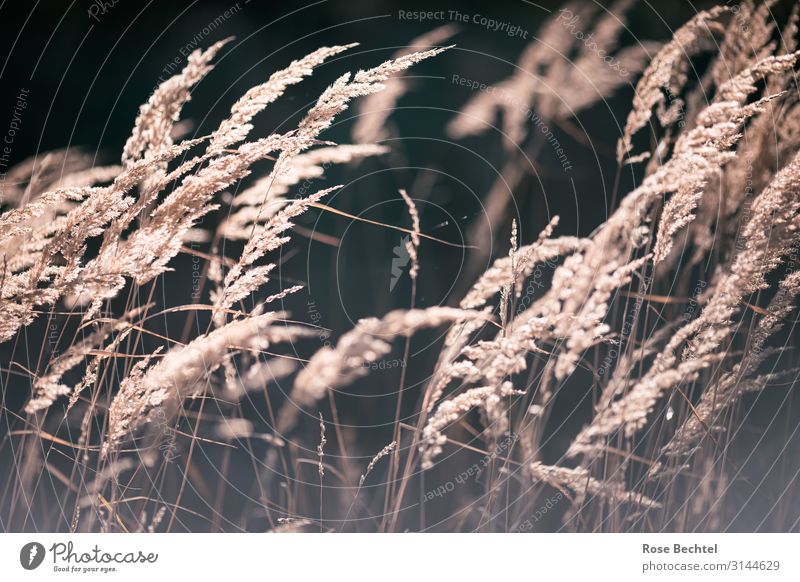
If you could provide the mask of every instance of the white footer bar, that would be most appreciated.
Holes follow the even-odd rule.
[[[761,581],[800,580],[800,534],[461,534],[25,534],[1,534],[0,539],[0,571],[4,580],[75,580],[84,579],[121,581],[166,580],[169,575],[192,581],[241,582],[252,580],[319,580],[331,581],[458,580],[490,580],[513,576],[517,579],[606,580],[756,580]]]

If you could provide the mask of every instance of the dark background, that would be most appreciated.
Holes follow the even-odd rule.
[[[398,10],[458,10],[514,23],[529,31],[528,41],[465,22],[452,40],[457,47],[410,70],[416,82],[390,118],[396,132],[390,156],[332,169],[318,187],[340,183],[346,185],[327,204],[364,218],[407,227],[411,224],[396,189],[406,188],[420,207],[423,232],[461,244],[466,226],[482,217],[480,203],[506,158],[497,133],[451,142],[443,128],[473,93],[451,82],[454,73],[490,84],[513,73],[513,65],[547,14],[561,3],[512,1],[442,3],[323,1],[318,2],[214,1],[177,2],[120,0],[115,4],[47,1],[0,3],[0,87],[0,133],[6,129],[18,91],[29,89],[28,106],[13,145],[12,163],[57,148],[69,147],[97,153],[97,164],[116,163],[139,110],[171,63],[183,67],[188,51],[230,36],[236,40],[223,50],[212,73],[197,85],[182,117],[194,121],[193,132],[202,135],[214,129],[242,93],[277,69],[323,45],[357,42],[362,44],[327,63],[256,118],[253,138],[292,127],[325,87],[341,73],[379,64],[419,35],[447,21],[415,22],[398,19]],[[314,211],[300,218],[299,224],[342,239],[338,248],[297,237],[282,251],[281,284],[305,283],[308,287],[284,305],[299,320],[310,321],[312,301],[322,325],[333,330],[333,341],[358,319],[409,306],[410,284],[406,276],[390,291],[391,262],[402,235],[394,231]],[[568,176],[543,152],[535,175],[528,176],[514,195],[523,244],[531,242],[554,214],[562,217],[557,234],[588,234],[607,217],[616,168],[614,148],[630,104],[633,88],[626,87],[570,120],[572,127],[554,128],[575,169]],[[389,440],[398,368],[376,372],[336,396],[342,423],[375,429],[360,432],[358,454],[368,457]],[[417,307],[456,303],[472,278],[463,276],[464,250],[425,241],[422,245]],[[663,40],[707,3],[642,1],[631,10],[625,44],[638,40]],[[551,441],[553,458],[558,458],[576,429],[588,416],[590,375],[576,377],[577,395],[562,402],[564,414],[579,411]],[[404,414],[410,414],[437,350],[425,350],[438,334],[427,333],[414,343],[406,383],[411,391]],[[192,288],[185,274],[192,260],[183,255],[172,262],[176,271],[159,282],[160,299],[166,306],[187,303]],[[755,458],[749,471],[759,483],[779,454],[787,426],[778,419],[764,443],[764,463]],[[746,487],[741,495],[755,507],[739,517],[736,527],[746,530],[762,520],[777,490],[753,497]],[[348,144],[355,108],[350,108],[322,138]],[[14,376],[5,388],[5,406],[13,410],[25,401],[30,387]],[[754,417],[771,420],[785,406],[784,393],[761,399]],[[37,358],[19,349],[0,345],[4,366],[12,357],[34,369]],[[169,336],[181,331],[183,320],[162,320],[153,329]],[[40,322],[29,328],[24,342],[34,346],[46,331]],[[507,253],[507,233],[495,237],[496,248],[486,253],[494,257]],[[310,340],[297,354],[307,358],[323,341]],[[227,11],[235,12],[207,35],[204,29]],[[750,443],[760,432],[758,423],[743,433]],[[224,251],[234,257],[241,245],[233,244]],[[311,436],[315,419],[307,419]]]
[[[39,1],[27,6],[2,4],[2,100],[0,127],[10,118],[15,94],[21,89],[29,89],[28,106],[13,146],[12,160],[17,161],[57,148],[70,147],[96,153],[98,164],[116,163],[139,108],[159,81],[183,66],[189,45],[205,47],[222,38],[236,37],[218,58],[216,68],[196,86],[182,117],[192,120],[198,136],[213,130],[239,95],[277,69],[323,45],[357,42],[361,45],[330,61],[258,116],[252,138],[290,128],[330,82],[343,72],[381,63],[413,38],[447,21],[418,22],[398,19],[399,11],[439,10],[478,14],[517,25],[529,32],[527,40],[487,30],[474,23],[461,23],[451,51],[413,67],[408,75],[418,77],[390,119],[397,137],[390,141],[392,156],[330,171],[321,186],[343,183],[347,186],[329,202],[337,208],[369,219],[409,226],[406,210],[395,191],[404,187],[419,201],[424,232],[461,244],[466,226],[482,219],[481,201],[507,158],[498,131],[458,141],[449,140],[443,128],[474,92],[451,82],[453,73],[489,84],[511,75],[514,63],[548,13],[562,3],[511,1],[443,3],[321,1],[316,3],[199,1],[181,2],[119,0],[113,3]],[[545,147],[534,173],[526,177],[514,198],[523,244],[533,239],[554,214],[562,217],[558,233],[586,235],[607,217],[615,174],[614,147],[630,103],[633,87],[624,87],[612,97],[583,112],[566,127],[552,126],[574,168],[567,176]],[[330,287],[338,288],[333,306],[320,305],[328,327],[341,328],[340,314],[350,321],[407,304],[408,288],[389,291],[391,260],[400,233],[326,215],[315,227],[343,239],[339,251],[317,244],[285,264],[284,277],[308,282],[318,304],[328,299]],[[474,277],[473,271],[460,279],[463,251],[425,241],[419,299],[421,306],[454,301]],[[629,13],[629,32],[623,35],[623,43],[668,38],[673,30],[708,3],[671,2],[639,3]],[[355,108],[350,108],[322,138],[348,143]],[[507,233],[494,234],[500,246],[485,253],[493,256],[506,253]],[[315,226],[315,214],[301,219],[306,226]],[[209,32],[208,25],[222,16],[220,24]]]

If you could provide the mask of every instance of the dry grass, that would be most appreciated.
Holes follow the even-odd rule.
[[[0,524],[7,530],[133,531],[310,529],[387,531],[421,527],[403,509],[422,500],[448,514],[442,529],[515,530],[555,489],[568,501],[557,510],[561,528],[608,531],[724,528],[732,509],[715,501],[739,475],[725,460],[747,394],[787,389],[797,374],[780,360],[796,318],[800,240],[800,104],[796,82],[797,7],[781,32],[765,9],[742,3],[753,30],[743,40],[725,7],[699,13],[663,45],[618,46],[624,20],[574,5],[567,9],[597,33],[595,50],[579,42],[558,12],[521,56],[515,74],[466,104],[447,129],[456,138],[484,134],[501,112],[504,134],[511,144],[542,142],[518,104],[530,106],[546,124],[562,123],[625,85],[597,62],[596,48],[614,56],[639,83],[617,149],[618,166],[638,179],[589,237],[559,236],[556,218],[531,242],[519,241],[516,221],[507,252],[475,276],[454,306],[417,307],[416,284],[431,274],[413,190],[400,190],[413,224],[405,244],[414,284],[410,308],[359,321],[328,346],[314,350],[318,325],[275,307],[303,287],[281,281],[277,252],[289,244],[295,221],[340,187],[293,195],[297,185],[322,177],[329,166],[387,154],[391,108],[410,86],[395,75],[446,50],[439,45],[458,31],[448,25],[418,39],[386,63],[337,78],[291,130],[253,140],[256,116],[326,61],[356,45],[325,47],[293,62],[241,96],[215,132],[192,140],[173,137],[184,105],[227,41],[193,53],[183,71],[163,83],[140,110],[119,166],[97,167],[58,153],[8,172],[15,182],[0,218],[0,340],[20,350],[27,330],[64,312],[70,316],[52,353],[43,351],[35,370],[9,364],[3,371],[3,391],[31,390],[23,410],[4,410],[13,420],[2,444],[15,459],[0,488]],[[404,366],[414,334],[434,327],[447,331],[410,423],[402,421],[400,399],[390,440],[363,442],[352,411],[336,408],[336,397],[405,341]],[[553,413],[574,375],[593,376],[592,406],[583,428],[571,435],[559,458],[544,458]],[[193,240],[204,241],[201,293],[181,306],[165,306],[152,296],[156,285]],[[242,503],[225,503],[229,451],[213,469],[198,453],[205,446],[244,451],[252,461]],[[478,262],[496,232],[512,224],[497,186],[487,194],[487,219],[469,233]],[[354,99],[365,96],[351,146],[324,142],[325,132]],[[183,337],[161,336],[149,324],[167,312],[186,318]],[[703,282],[692,316],[683,315],[675,283],[685,290]],[[546,269],[549,284],[532,296],[522,296],[533,272]],[[521,183],[512,148],[501,182],[512,189]],[[706,73],[695,83],[688,74],[690,59],[711,54]],[[245,417],[254,392],[268,427],[258,429]],[[42,507],[44,480],[62,494],[57,507]],[[474,486],[460,488],[460,478],[478,464]],[[205,218],[216,213],[218,228],[207,233]],[[231,253],[223,241],[244,241],[240,252]],[[621,18],[633,4],[622,1],[614,9]],[[280,378],[289,378],[291,390],[274,390]],[[59,162],[67,175],[48,170]]]

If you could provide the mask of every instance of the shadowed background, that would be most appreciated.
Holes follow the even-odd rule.
[[[484,219],[481,202],[507,158],[499,130],[480,137],[451,140],[444,128],[474,92],[454,80],[454,75],[489,85],[511,74],[520,52],[535,39],[540,23],[560,3],[512,1],[442,3],[320,1],[315,3],[198,1],[182,2],[120,0],[116,3],[50,2],[0,6],[2,50],[0,132],[10,123],[18,94],[24,91],[26,104],[11,145],[11,164],[62,146],[96,153],[98,164],[116,163],[139,108],[158,83],[181,70],[191,50],[234,36],[210,74],[196,86],[182,116],[192,122],[188,135],[206,135],[226,117],[232,103],[248,88],[264,80],[271,72],[323,45],[357,42],[361,45],[323,65],[256,118],[254,138],[292,128],[325,87],[345,71],[377,65],[424,32],[452,21],[458,25],[453,49],[408,71],[413,84],[392,114],[391,155],[330,169],[311,191],[334,184],[346,185],[325,203],[359,218],[409,228],[411,223],[397,188],[407,189],[420,210],[422,231],[455,245],[423,240],[416,306],[454,305],[490,260],[506,254],[512,214],[518,219],[522,243],[530,243],[555,214],[562,217],[557,234],[586,236],[608,216],[616,178],[625,192],[635,178],[624,173],[617,177],[614,151],[634,90],[627,86],[567,121],[551,126],[571,164],[568,172],[546,146],[527,169],[519,187],[509,194],[513,202],[504,227],[477,249],[464,248],[467,227]],[[280,287],[301,283],[307,287],[283,304],[294,317],[332,330],[298,344],[298,356],[304,358],[353,327],[355,320],[409,306],[411,286],[404,263],[397,275],[397,261],[403,262],[403,232],[315,209],[298,219],[302,229],[281,252]],[[736,439],[729,444],[731,458],[743,474],[726,503],[739,499],[742,507],[727,529],[748,531],[766,521],[765,529],[784,530],[797,520],[798,438],[791,438],[799,417],[782,390],[762,393]],[[402,368],[402,346],[399,341],[384,367],[336,393],[338,423],[344,434],[359,426],[358,439],[347,454],[362,464],[391,439],[397,388]],[[577,429],[590,418],[592,375],[579,369],[570,379],[553,414],[544,458],[558,459]],[[632,9],[622,44],[665,39],[681,24],[710,3],[641,2]],[[413,342],[406,372],[405,422],[412,425],[421,387],[435,361],[441,331],[422,333]],[[43,318],[22,333],[24,345],[0,344],[4,370],[13,360],[33,370],[50,355],[49,325]],[[184,253],[171,263],[175,271],[160,278],[154,295],[163,307],[185,304],[191,296],[196,259]],[[9,374],[3,388],[1,467],[10,467],[15,453],[8,433],[13,411],[19,412],[29,394],[30,383]],[[459,503],[455,495],[447,502],[408,509],[407,527],[452,530],[451,518]],[[252,471],[251,454],[233,455],[223,470],[232,483],[245,490]],[[322,138],[347,144],[358,107],[353,106]],[[195,467],[212,475],[220,468],[220,449],[201,444]],[[40,519],[46,524],[58,496],[58,484],[39,487]],[[184,496],[183,506],[203,513],[203,497],[215,495],[213,480]],[[164,316],[152,329],[168,337],[182,333],[186,318]],[[306,417],[298,445],[312,450],[318,439],[317,417]],[[519,28],[513,36],[485,28],[472,17],[479,14]],[[448,459],[455,473],[481,457],[464,451]],[[263,517],[245,524],[215,524],[222,529],[264,529]],[[225,512],[235,516],[243,498],[232,491],[225,501]],[[444,17],[421,21],[403,15],[416,11],[443,12]],[[0,524],[8,529],[44,529],[33,520]],[[181,519],[186,529],[206,529],[207,523],[188,514]],[[543,529],[558,528],[562,509],[544,517]],[[772,503],[786,487],[792,492],[782,498],[783,512]],[[271,388],[279,400],[291,384],[287,384]],[[200,331],[208,321],[200,315],[191,322]],[[223,250],[234,257],[241,246],[234,243]],[[311,481],[317,468],[309,465],[305,479]],[[8,496],[0,501],[4,515],[10,502]],[[481,256],[477,266],[467,260],[474,254]],[[343,454],[334,442],[328,454]],[[424,492],[438,483],[418,484]],[[468,16],[460,23],[453,11]],[[213,217],[202,225],[214,229]],[[797,359],[789,353],[786,366]]]

